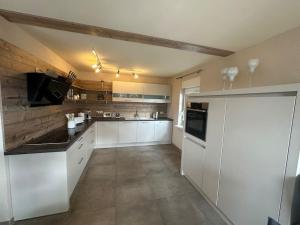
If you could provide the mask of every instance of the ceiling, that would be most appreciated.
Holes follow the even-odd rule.
[[[300,0],[285,1],[281,0],[253,0],[249,1],[233,0],[153,0],[149,1],[133,0],[63,0],[0,0],[0,7],[4,9],[92,25],[153,36],[229,50],[236,51],[252,46],[274,36],[296,27],[300,26]],[[217,57],[197,53],[121,41],[35,27],[20,25],[26,30],[57,53],[77,69],[81,71],[92,71],[90,66],[95,60],[90,51],[92,47],[97,50],[106,70],[114,70],[118,67],[125,70],[138,72],[145,75],[170,76],[174,74],[204,63]]]

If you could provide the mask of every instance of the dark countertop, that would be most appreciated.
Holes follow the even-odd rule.
[[[120,118],[92,118],[92,120],[85,121],[84,123],[78,125],[73,129],[67,129],[67,126],[60,127],[42,136],[32,140],[27,143],[20,146],[11,150],[5,151],[4,155],[10,155],[29,154],[40,153],[61,152],[66,151],[73,143],[77,141],[79,137],[83,135],[86,130],[97,121],[156,121],[174,121],[169,118],[160,118],[155,120],[153,119],[126,119],[123,117]],[[48,143],[46,144],[38,144],[40,143]]]
[[[111,118],[97,117],[93,117],[93,120],[100,121],[100,122],[103,121],[173,121],[173,119],[167,118],[166,117],[162,118],[155,119],[149,118],[140,118],[142,119],[128,118],[123,117],[117,118]]]

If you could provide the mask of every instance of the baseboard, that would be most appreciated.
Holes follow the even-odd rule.
[[[212,202],[210,200],[206,195],[201,189],[202,188],[198,187],[199,186],[195,184],[189,176],[185,175],[184,176],[184,172],[185,171],[181,170],[181,174],[191,183],[204,198],[214,209],[221,217],[227,224],[228,225],[233,225],[233,224],[223,213],[217,206],[216,208],[216,205]]]
[[[15,223],[14,218],[10,218],[12,219],[10,221],[0,222],[0,225],[14,225]]]
[[[97,144],[96,143],[95,148],[109,148],[124,147],[128,147],[141,146],[158,145],[171,144],[171,142],[148,142],[146,143],[131,143],[119,144],[105,145],[101,145]]]

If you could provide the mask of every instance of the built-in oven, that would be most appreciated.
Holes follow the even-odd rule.
[[[196,103],[193,102],[189,103],[187,108],[186,111],[186,115],[185,132],[205,142],[206,140],[207,119],[208,117],[208,108],[209,104],[207,103]]]

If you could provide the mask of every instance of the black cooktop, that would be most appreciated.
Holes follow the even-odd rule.
[[[77,126],[76,128],[72,129],[68,129],[64,127],[59,128],[44,135],[30,141],[26,143],[26,145],[30,145],[47,144],[58,144],[69,143],[73,136],[81,132],[82,130],[82,126]]]

